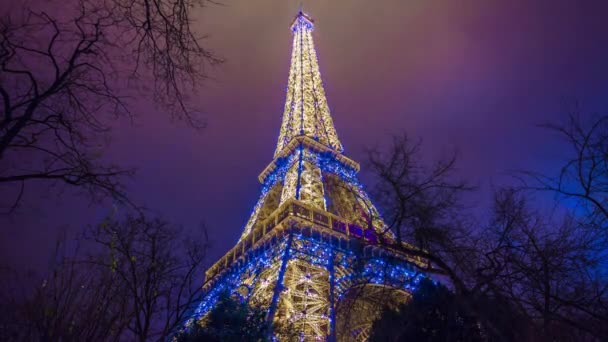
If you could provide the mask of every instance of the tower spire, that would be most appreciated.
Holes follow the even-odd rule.
[[[285,146],[289,144],[291,140],[299,136],[309,137],[326,146],[338,152],[344,151],[339,140],[331,117],[324,90],[319,69],[317,57],[312,36],[312,32],[314,28],[314,22],[311,17],[304,13],[301,9],[294,19],[291,25],[291,30],[293,34],[293,40],[291,62],[282,124],[275,154],[275,158],[279,155]]]

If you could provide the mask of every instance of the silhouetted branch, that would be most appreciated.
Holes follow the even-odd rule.
[[[56,182],[86,189],[95,199],[109,197],[129,203],[122,184],[133,171],[106,165],[101,158],[104,145],[109,138],[112,121],[122,117],[131,118],[133,114],[130,109],[124,84],[155,84],[150,98],[174,116],[186,120],[191,126],[200,127],[201,123],[187,100],[188,93],[206,78],[205,67],[221,62],[210,51],[201,46],[201,37],[197,37],[191,26],[193,8],[203,6],[204,0],[73,0],[74,9],[67,5],[62,20],[45,12],[24,8],[23,17],[15,21],[15,13],[0,20],[0,121],[0,161],[7,166],[0,170],[0,182],[5,188],[34,180]],[[17,205],[11,205],[9,212],[15,209]],[[18,195],[15,204],[23,197]]]
[[[418,160],[419,143],[413,144],[405,137],[396,138],[386,156],[374,150],[370,154],[370,163],[376,176],[376,194],[387,213],[398,241],[394,247],[410,255],[420,257],[428,261],[427,272],[440,271],[448,277],[463,308],[472,313],[484,328],[485,334],[499,340],[509,340],[514,333],[521,338],[549,338],[562,335],[576,339],[582,336],[601,336],[606,332],[601,322],[607,319],[605,307],[607,281],[600,275],[605,256],[605,241],[597,231],[569,217],[556,221],[530,208],[523,193],[513,189],[501,189],[496,192],[492,214],[487,225],[473,224],[476,220],[466,219],[460,194],[473,189],[464,182],[451,180],[456,158],[436,162],[431,168],[423,167]],[[597,158],[586,158],[589,163],[577,178],[586,189],[599,189],[593,183],[599,169]],[[578,146],[587,149],[594,139],[587,134]],[[495,309],[496,303],[501,303],[505,311],[499,315]],[[525,325],[514,331],[512,324]]]
[[[518,178],[521,182],[521,187],[530,190],[551,192],[563,198],[573,200],[588,211],[588,217],[599,228],[605,229],[605,222],[608,218],[607,196],[608,192],[608,116],[602,116],[588,123],[583,122],[576,107],[573,112],[569,113],[567,121],[563,124],[555,124],[551,123],[540,126],[558,134],[568,146],[569,150],[565,156],[567,159],[557,175],[548,175],[544,173],[529,171],[521,171]]]
[[[87,341],[118,341],[127,340],[150,341],[165,341],[177,326],[185,321],[187,313],[200,293],[203,274],[201,269],[207,248],[206,234],[198,239],[183,233],[180,229],[160,219],[151,220],[140,216],[117,220],[111,217],[98,225],[87,229],[84,241],[76,241],[76,248],[71,241],[63,240],[58,243],[53,263],[44,278],[31,289],[32,279],[18,284],[20,273],[1,268],[0,336],[4,340]],[[25,286],[22,293],[17,292],[20,286]]]

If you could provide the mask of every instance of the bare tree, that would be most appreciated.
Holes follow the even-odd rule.
[[[477,284],[473,290],[489,297],[499,297],[507,300],[518,309],[518,313],[537,325],[537,340],[541,336],[547,340],[566,339],[582,340],[594,336],[598,338],[607,333],[600,322],[608,320],[608,311],[599,306],[605,300],[608,283],[605,277],[599,274],[602,263],[602,247],[599,243],[597,232],[581,225],[570,215],[556,221],[529,207],[525,196],[513,189],[504,189],[496,193],[494,211],[483,246],[484,256],[473,274]]]
[[[486,298],[480,297],[476,290],[476,280],[474,270],[478,267],[484,251],[479,248],[484,235],[479,233],[480,229],[467,213],[463,204],[463,196],[476,188],[455,176],[456,154],[452,155],[445,159],[440,159],[428,166],[422,162],[420,142],[412,142],[407,135],[395,137],[387,151],[370,150],[368,160],[375,177],[375,187],[373,193],[384,210],[387,228],[393,232],[397,240],[393,247],[413,256],[419,257],[427,261],[427,266],[422,271],[447,276],[452,287],[470,312],[478,313],[478,318],[489,336],[496,340],[509,340],[510,331],[492,320],[483,310]]]
[[[117,341],[124,332],[128,322],[126,302],[121,300],[127,293],[115,282],[116,276],[108,269],[84,267],[78,256],[78,251],[73,251],[73,246],[68,246],[67,240],[62,240],[57,246],[51,267],[46,275],[41,278],[33,274],[23,274],[9,268],[3,269],[1,274],[2,282],[2,319],[0,325],[0,336],[2,340],[17,341],[77,341],[90,340]]]
[[[566,241],[571,252],[579,248],[574,257],[558,249],[554,258],[569,258],[559,260],[564,270],[569,271],[562,276],[570,281],[570,288],[566,291],[559,289],[559,295],[546,291],[543,303],[548,307],[553,306],[564,310],[557,313],[545,308],[551,314],[551,318],[557,317],[580,329],[606,334],[605,323],[608,319],[608,280],[604,271],[608,265],[608,237],[606,223],[608,219],[608,116],[590,117],[581,114],[577,104],[568,111],[566,120],[556,123],[547,123],[540,126],[557,135],[565,146],[560,155],[565,160],[557,173],[551,174],[547,172],[526,171],[518,173],[518,178],[521,182],[519,189],[554,194],[556,199],[565,205],[571,211],[570,229],[558,228],[553,234],[562,234],[552,242]],[[578,267],[576,271],[565,267],[574,265]],[[545,288],[551,285],[556,286],[546,279]]]
[[[131,76],[139,76],[142,71],[152,73],[154,85],[154,100],[179,118],[184,119],[190,124],[196,127],[202,127],[203,122],[197,117],[192,115],[193,111],[187,100],[187,87],[196,87],[199,82],[207,78],[206,67],[223,61],[200,44],[205,37],[198,35],[192,29],[192,13],[194,9],[203,7],[207,3],[220,4],[213,0],[112,0],[103,3],[102,8],[113,14],[114,21],[125,24],[119,27],[117,36],[129,49],[131,72]]]
[[[605,231],[608,218],[608,116],[603,116],[590,120],[585,120],[576,107],[568,114],[566,122],[560,123],[548,123],[540,126],[557,134],[566,145],[566,152],[563,156],[566,160],[557,174],[551,175],[541,172],[525,171],[520,179],[525,189],[555,193],[562,200],[578,205],[579,217],[586,217],[588,223]]]
[[[466,287],[464,281],[458,277],[458,268],[474,251],[470,250],[472,235],[468,232],[461,199],[463,194],[472,191],[474,187],[454,177],[454,170],[457,156],[453,155],[445,160],[438,160],[430,168],[422,164],[420,154],[420,142],[412,142],[407,135],[393,138],[393,142],[386,153],[375,150],[369,151],[369,162],[376,181],[373,193],[384,210],[387,226],[395,235],[398,245],[407,249],[408,253],[425,258],[430,261],[429,267],[438,267],[452,278],[457,289],[463,291]]]
[[[413,144],[406,137],[395,139],[387,155],[372,151],[370,161],[377,180],[376,195],[387,210],[389,227],[398,239],[396,247],[409,254],[422,257],[429,262],[428,271],[446,274],[459,299],[467,311],[474,313],[484,328],[485,334],[497,340],[524,339],[540,340],[544,339],[569,338],[579,340],[595,340],[606,334],[602,323],[608,320],[605,309],[607,284],[605,273],[601,271],[605,263],[603,243],[597,229],[590,229],[587,220],[580,221],[571,216],[553,218],[531,208],[524,193],[511,189],[501,189],[496,192],[492,214],[487,223],[469,218],[462,203],[462,194],[472,189],[466,183],[453,178],[455,158],[437,162],[429,168],[423,166],[418,156],[419,144]]]
[[[186,315],[192,308],[192,304],[199,297],[203,278],[202,265],[207,247],[206,232],[203,227],[202,235],[198,239],[187,238],[181,239],[180,229],[159,219],[149,220],[142,217],[129,217],[122,221],[109,220],[93,229],[89,238],[102,247],[102,252],[90,258],[88,262],[109,270],[116,275],[118,285],[126,290],[123,300],[129,307],[127,314],[129,321],[127,326],[128,336],[140,341],[163,340],[179,326],[186,321]]]
[[[166,339],[185,319],[200,291],[203,277],[202,266],[207,245],[205,234],[197,239],[184,233],[178,228],[159,219],[151,220],[140,217],[129,217],[123,220],[110,219],[88,230],[81,245],[86,246],[89,252],[85,253],[84,248],[75,250],[66,243],[57,255],[55,264],[32,291],[31,287],[32,277],[16,283],[15,271],[3,270],[2,277],[0,334],[3,340],[84,341],[114,341],[123,340],[158,341]]]
[[[123,178],[132,172],[104,162],[101,158],[103,146],[108,138],[112,121],[122,117],[132,117],[127,96],[133,95],[134,84],[154,84],[153,91],[147,95],[176,117],[184,119],[193,126],[200,127],[202,123],[187,101],[187,93],[206,77],[205,66],[221,61],[200,45],[200,41],[191,28],[193,7],[204,5],[202,0],[134,0],[73,0],[74,9],[66,4],[63,16],[71,19],[58,19],[45,12],[25,8],[22,17],[14,14],[0,20],[0,163],[0,185],[14,189],[16,200],[3,205],[13,211],[21,199],[26,184],[34,180],[43,180],[68,184],[86,190],[94,198],[110,196],[123,201],[128,201],[122,185]]]

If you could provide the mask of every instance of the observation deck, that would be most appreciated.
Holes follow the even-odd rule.
[[[427,261],[421,257],[405,253],[400,248],[398,242],[387,234],[379,234],[373,229],[367,229],[344,220],[326,211],[315,208],[295,199],[290,199],[278,208],[267,218],[255,226],[252,232],[246,239],[242,240],[206,271],[204,288],[211,286],[216,278],[232,266],[242,262],[246,262],[250,257],[255,257],[257,247],[276,244],[291,228],[304,235],[317,237],[347,249],[352,249],[354,244],[359,244],[362,248],[362,257],[371,256],[377,256],[396,257],[412,264],[421,269],[426,269],[429,265]],[[401,242],[409,248],[416,248],[408,244]]]

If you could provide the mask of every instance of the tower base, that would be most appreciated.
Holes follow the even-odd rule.
[[[221,293],[227,292],[252,305],[268,309],[268,320],[273,326],[272,337],[282,340],[289,340],[295,334],[298,340],[313,341],[363,341],[367,339],[372,323],[379,315],[383,306],[403,303],[409,299],[410,294],[425,275],[417,268],[423,264],[419,259],[415,259],[365,238],[360,234],[355,234],[332,221],[330,214],[311,208],[293,199],[278,209],[270,221],[275,225],[267,225],[251,234],[251,238],[240,243],[208,271],[202,299],[192,314],[191,323],[200,320],[214,307]]]

